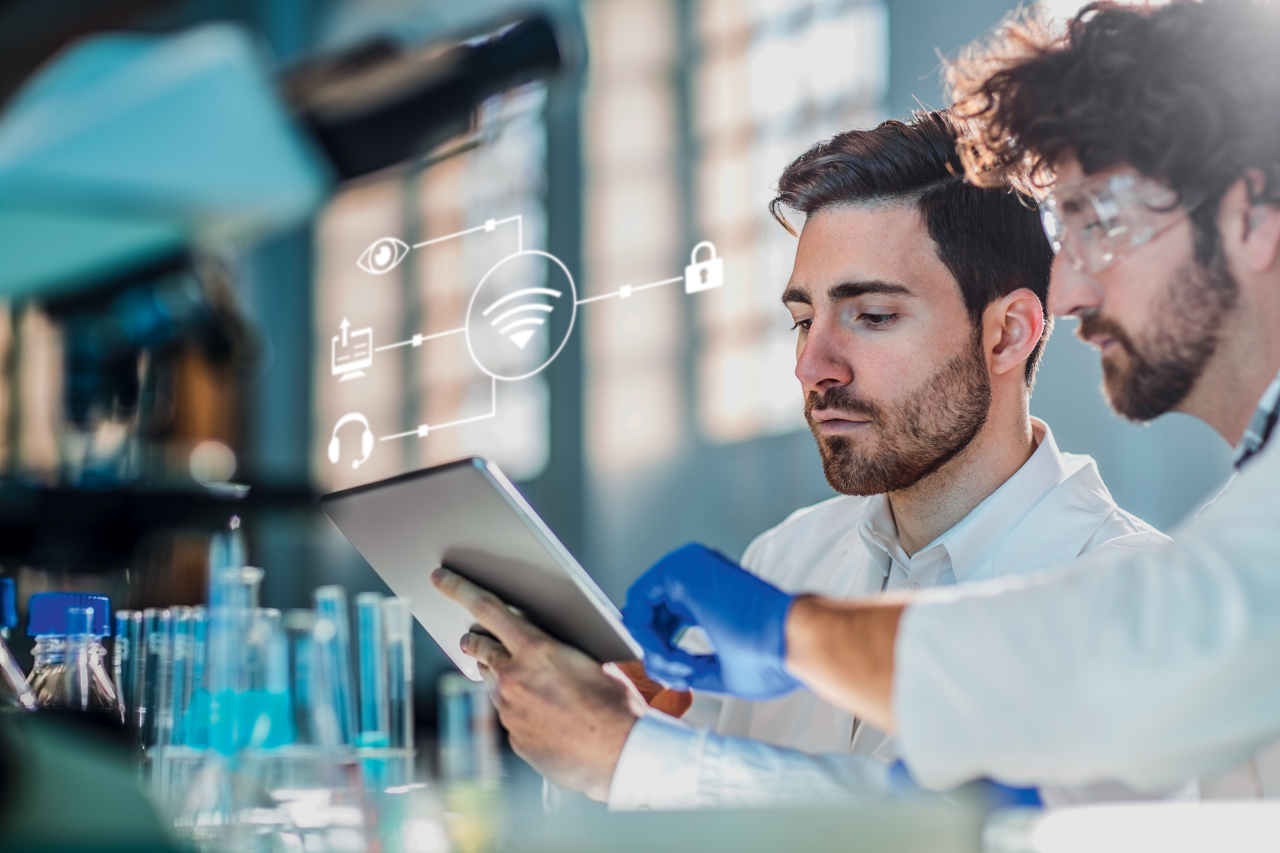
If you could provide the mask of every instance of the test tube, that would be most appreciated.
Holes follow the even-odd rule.
[[[387,676],[389,745],[393,748],[410,749],[414,748],[412,621],[409,598],[389,597],[381,601],[386,647],[385,651]]]
[[[209,552],[209,603],[207,636],[208,734],[208,744],[223,755],[233,754],[240,746],[241,734],[238,730],[238,698],[245,689],[243,644],[249,625],[250,614],[257,602],[257,590],[263,574],[261,569],[245,566],[245,548],[239,518],[233,515],[225,529],[211,537]]]
[[[130,685],[129,704],[130,712],[127,724],[133,734],[135,742],[140,748],[142,744],[145,719],[146,663],[144,614],[140,611],[133,611],[134,615],[128,625],[128,645],[131,657],[129,681]]]
[[[258,748],[271,748],[292,742],[292,728],[288,713],[288,686],[287,652],[281,627],[281,611],[271,608],[257,608],[252,611],[250,625],[245,637],[245,689],[238,700],[241,709],[240,730],[240,745]]]
[[[207,676],[208,669],[207,664],[208,646],[207,642],[208,610],[202,605],[192,608],[191,631],[191,660],[190,693],[185,710],[182,728],[182,743],[189,747],[202,749],[208,746],[208,718],[210,707],[210,697]]]
[[[184,726],[192,692],[192,658],[194,642],[192,637],[194,608],[186,606],[175,606],[170,608],[171,616],[172,689],[169,714],[172,723],[168,738],[161,745],[178,745],[185,742]]]
[[[134,689],[137,672],[136,658],[139,652],[138,639],[141,635],[141,625],[142,615],[140,611],[123,609],[115,613],[116,626],[113,641],[112,667],[116,690],[127,725],[136,732],[135,703]]]
[[[293,725],[290,680],[288,639],[282,627],[282,618],[279,610],[271,609],[264,611],[272,627],[267,646],[265,685],[268,707],[272,722],[271,733],[265,744],[268,748],[282,746],[296,742],[296,733]]]
[[[211,600],[217,603],[210,606],[207,640],[209,653],[207,677],[210,697],[209,724],[209,745],[224,755],[232,754],[248,739],[249,732],[241,730],[238,708],[243,694],[248,690],[245,645],[263,573],[259,567],[222,567],[211,581]]]
[[[388,697],[385,646],[381,605],[383,596],[372,591],[356,595],[359,673],[360,733],[357,744],[366,747],[385,747],[389,745],[388,722]]]
[[[314,593],[317,615],[317,622],[313,633],[317,664],[316,678],[322,694],[317,709],[324,717],[323,742],[327,745],[352,744],[354,740],[355,719],[350,656],[350,630],[346,596],[344,589],[336,584],[317,588]]]
[[[172,732],[172,639],[172,613],[169,609],[150,608],[143,610],[143,617],[145,634],[146,677],[143,726],[143,745],[146,750],[167,744]]]
[[[445,673],[439,683],[440,709],[439,719],[441,760],[443,775],[449,784],[473,780],[485,788],[495,788],[499,786],[502,773],[494,710],[483,683],[474,682],[459,673]]]
[[[287,638],[288,670],[288,684],[292,700],[290,704],[295,742],[305,744],[318,743],[313,724],[314,705],[313,701],[314,691],[313,677],[314,659],[313,633],[317,619],[314,610],[296,609],[284,613],[283,623]]]

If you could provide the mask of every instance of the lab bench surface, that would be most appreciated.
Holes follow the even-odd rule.
[[[834,809],[609,813],[577,814],[562,820],[553,815],[541,825],[515,826],[501,848],[506,853],[706,853],[710,851],[733,851],[739,853],[838,853],[845,850],[866,853],[979,853],[981,849],[982,815],[970,810],[947,806],[869,805]]]

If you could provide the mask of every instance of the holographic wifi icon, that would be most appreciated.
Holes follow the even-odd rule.
[[[535,315],[542,313],[549,315],[555,307],[547,303],[536,302],[516,306],[502,312],[491,320],[490,324],[520,349],[524,349],[540,327],[546,323],[546,318]],[[516,291],[497,300],[482,312],[482,316],[487,317],[503,304],[528,296],[547,295],[558,299],[562,292],[548,288],[534,287]],[[533,311],[533,316],[521,316],[529,313]]]

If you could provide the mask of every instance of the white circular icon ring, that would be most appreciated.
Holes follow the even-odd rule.
[[[562,351],[573,331],[576,320],[577,302],[576,285],[570,272],[560,259],[546,252],[535,250],[524,250],[502,259],[487,272],[475,289],[468,305],[465,334],[468,352],[472,360],[480,370],[496,380],[509,381],[519,381],[533,376],[545,369]],[[551,354],[533,369],[519,375],[507,375],[498,370],[491,370],[477,355],[473,340],[472,321],[476,302],[488,281],[505,265],[514,260],[536,256],[549,260],[559,267],[568,283],[570,313],[570,321]],[[541,307],[536,304],[504,312],[491,322],[495,325],[508,314],[532,309],[549,316],[516,321],[501,331],[513,345],[523,349],[531,333],[526,330],[515,332],[513,326],[536,323],[541,326],[543,320],[549,320],[552,308],[543,303]],[[507,301],[525,293],[555,294],[558,300],[560,294],[548,288],[531,288],[501,297],[481,313],[484,317]]]

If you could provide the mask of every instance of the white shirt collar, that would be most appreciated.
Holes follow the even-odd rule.
[[[1049,427],[1042,420],[1031,418],[1033,434],[1038,446],[1029,459],[1011,477],[956,524],[909,559],[902,548],[886,495],[877,495],[868,502],[866,511],[853,534],[861,537],[874,554],[878,551],[890,559],[880,561],[882,574],[888,576],[891,560],[905,567],[923,561],[934,562],[943,555],[930,553],[936,548],[944,552],[956,581],[964,582],[988,559],[1038,502],[1073,473],[1057,447]]]

